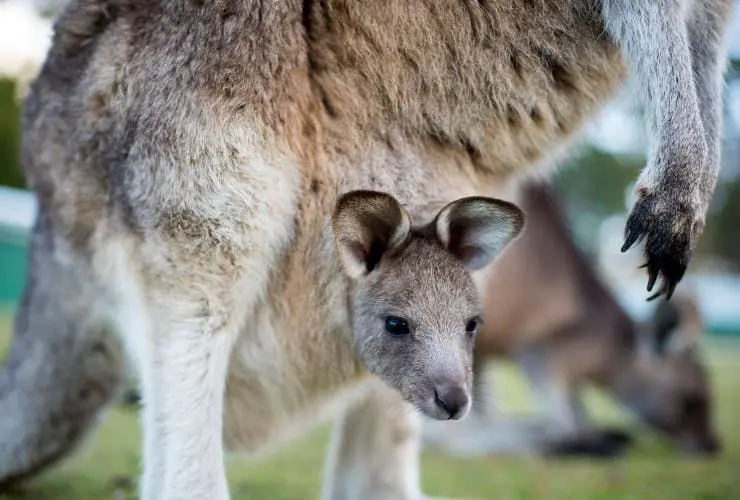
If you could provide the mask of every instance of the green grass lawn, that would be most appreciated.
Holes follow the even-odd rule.
[[[422,470],[425,491],[431,495],[488,499],[662,499],[740,499],[740,347],[709,346],[711,369],[718,398],[718,420],[725,446],[723,455],[716,459],[689,459],[676,454],[668,444],[653,435],[643,432],[638,435],[638,445],[623,459],[607,461],[589,460],[541,460],[501,457],[470,460],[454,459],[440,453],[424,452]],[[114,407],[108,412],[90,441],[70,460],[14,493],[0,499],[71,500],[134,499],[133,483],[138,475],[139,461],[139,431],[135,411]],[[234,499],[296,500],[317,499],[320,489],[323,456],[329,427],[325,426],[258,464],[236,455],[229,458],[229,475]],[[521,380],[509,368],[498,377],[497,399],[517,411],[528,411],[532,406]],[[624,417],[609,402],[598,394],[590,393],[588,403],[602,422],[620,422]],[[4,352],[10,324],[8,317],[0,319],[0,352]]]

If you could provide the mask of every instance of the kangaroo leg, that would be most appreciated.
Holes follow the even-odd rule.
[[[41,213],[33,229],[26,286],[15,320],[15,332],[11,350],[0,375],[0,488],[43,472],[52,465],[71,454],[91,431],[101,411],[117,395],[125,370],[122,347],[102,312],[103,307],[97,299],[98,295],[85,275],[85,270],[76,267],[73,260],[55,240],[48,221]]]
[[[127,325],[122,324],[122,333],[138,365],[142,389],[144,444],[144,471],[141,484],[142,500],[227,500],[229,496],[224,460],[223,419],[227,373],[233,345],[241,332],[254,330],[254,314],[262,301],[271,276],[281,259],[290,234],[288,230],[265,231],[267,227],[289,228],[295,207],[285,204],[284,210],[264,211],[257,209],[232,214],[224,213],[218,219],[202,218],[190,226],[179,224],[188,214],[162,214],[163,222],[143,238],[125,238],[108,253],[97,256],[102,269],[114,269],[114,275],[108,278],[117,288],[117,317],[129,320]],[[278,183],[274,191],[261,190],[267,200],[279,198],[287,185]],[[260,418],[256,413],[243,418]]]
[[[575,455],[611,457],[620,453],[630,442],[630,437],[624,432],[606,429],[594,429],[583,403],[580,387],[576,384],[559,381],[554,371],[548,367],[545,359],[537,355],[536,350],[525,356],[521,356],[519,361],[539,404],[545,431],[538,444],[540,451],[547,455]]]
[[[659,275],[663,281],[656,295],[664,294],[669,298],[685,271],[703,227],[719,169],[718,158],[711,153],[719,138],[719,126],[706,127],[707,122],[721,123],[721,116],[716,109],[719,104],[717,98],[722,78],[719,62],[726,49],[722,47],[729,8],[714,9],[722,21],[715,23],[709,33],[690,33],[686,17],[712,3],[704,0],[601,0],[602,12],[607,32],[618,43],[631,67],[639,96],[642,100],[653,139],[647,167],[641,174],[638,184],[638,199],[627,221],[624,251],[644,237],[649,278],[648,291],[652,289]],[[696,78],[696,70],[705,66],[710,70]],[[702,111],[702,106],[713,105],[715,109]],[[702,115],[712,117],[708,121]]]
[[[141,497],[145,500],[227,500],[229,496],[224,463],[223,432],[224,393],[231,350],[242,325],[254,307],[246,283],[234,263],[242,260],[227,258],[215,251],[210,254],[210,260],[159,244],[153,252],[157,256],[171,252],[169,259],[144,260],[134,251],[118,252],[108,267],[121,270],[114,280],[119,288],[119,315],[133,318],[123,333],[137,363],[142,384],[144,441],[143,448],[144,472],[141,483]]]
[[[418,416],[392,389],[377,383],[357,402],[347,409],[344,415],[337,422],[327,460],[326,474],[322,499],[327,500],[419,500],[424,497],[420,491],[418,445]]]
[[[539,407],[540,414],[548,423],[549,434],[555,435],[574,434],[586,429],[589,425],[587,415],[577,388],[561,379],[550,369],[547,356],[535,348],[519,356],[518,362],[529,383]]]
[[[722,127],[722,93],[728,52],[727,27],[732,16],[733,0],[694,0],[687,22],[688,38],[692,56],[692,67],[706,142],[708,147],[707,167],[701,186],[706,197],[710,197],[716,183],[717,175],[719,171]]]
[[[214,318],[215,312],[203,317],[199,315],[200,304],[183,300],[176,307],[178,314],[191,313],[178,318],[166,319],[158,318],[153,321],[151,349],[143,371],[145,440],[144,447],[145,472],[141,496],[145,500],[176,500],[193,499],[224,500],[229,498],[224,465],[224,453],[222,441],[222,422],[226,376],[231,348],[238,329],[237,323],[224,317]]]

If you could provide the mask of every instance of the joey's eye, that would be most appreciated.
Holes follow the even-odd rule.
[[[466,325],[466,333],[471,336],[475,334],[477,330],[479,322],[478,318],[471,318]]]
[[[385,321],[385,328],[388,333],[393,336],[404,336],[410,334],[410,328],[408,323],[405,319],[398,317],[392,316],[388,316]]]

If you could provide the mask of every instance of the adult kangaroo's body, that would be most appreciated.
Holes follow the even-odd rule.
[[[16,338],[0,384],[0,437],[0,478],[13,479],[35,472],[71,450],[112,396],[120,377],[120,345],[112,332],[122,333],[138,365],[144,388],[144,499],[228,498],[221,444],[222,432],[230,444],[253,451],[330,406],[336,395],[362,386],[368,369],[382,372],[390,367],[368,366],[367,347],[352,336],[354,282],[341,272],[328,223],[338,197],[347,190],[370,189],[397,197],[415,224],[434,219],[436,240],[463,255],[468,247],[455,247],[459,232],[443,207],[547,161],[622,84],[631,68],[654,137],[649,164],[640,180],[638,201],[628,222],[627,246],[645,236],[650,287],[661,274],[661,291],[670,294],[683,273],[701,229],[717,175],[728,0],[660,1],[589,0],[565,1],[317,1],[75,0],[68,4],[56,23],[53,46],[25,104],[22,160],[29,183],[38,195],[40,211],[31,246],[31,272],[17,320]],[[402,411],[387,420],[396,392],[371,391],[346,414],[338,432],[336,473],[326,489],[331,498],[419,498],[412,413]],[[376,244],[349,251],[374,270]],[[442,364],[464,370],[464,355]],[[396,386],[409,401],[415,388]],[[391,227],[382,223],[363,236]]]
[[[713,420],[713,394],[697,345],[704,329],[695,297],[682,289],[671,300],[661,302],[645,323],[637,323],[628,315],[573,240],[564,210],[554,190],[545,183],[524,182],[512,198],[527,216],[527,226],[505,254],[493,264],[484,295],[484,322],[477,335],[474,362],[476,402],[473,417],[454,425],[430,423],[425,430],[425,440],[463,454],[488,453],[577,453],[610,454],[620,451],[623,443],[613,434],[594,429],[580,398],[587,384],[598,387],[624,405],[640,419],[670,437],[680,449],[690,453],[716,452],[720,446]],[[541,413],[534,419],[494,416],[488,410],[486,364],[493,359],[512,359],[525,374]]]

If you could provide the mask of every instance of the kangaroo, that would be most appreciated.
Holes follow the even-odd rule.
[[[2,376],[0,411],[5,416],[0,433],[0,477],[36,472],[70,453],[114,395],[126,357],[119,354],[121,339],[142,381],[144,442],[143,499],[228,498],[221,437],[240,436],[250,450],[268,426],[283,436],[294,412],[312,408],[365,368],[349,335],[350,317],[338,268],[339,254],[326,240],[327,223],[341,194],[358,190],[385,192],[404,205],[412,221],[430,221],[454,200],[490,193],[491,185],[542,171],[631,75],[654,138],[648,163],[639,180],[637,201],[627,221],[624,250],[644,239],[649,288],[669,298],[683,274],[700,233],[717,175],[729,0],[426,1],[106,0],[71,0],[57,18],[52,46],[23,106],[22,166],[40,207],[30,251],[33,264],[16,322],[16,337]],[[412,443],[399,454],[370,446],[395,442],[399,427],[415,443],[414,414],[397,413],[388,425],[388,395],[374,391],[342,416],[338,449],[355,451],[337,466],[360,476],[345,484],[382,484],[368,498],[418,498],[418,464]],[[484,280],[487,266],[474,271],[474,281]],[[457,228],[439,238],[457,240]],[[306,395],[305,386],[328,390]]]
[[[614,397],[638,417],[674,440],[681,450],[692,453],[715,453],[720,445],[712,420],[712,397],[708,377],[696,348],[703,326],[695,298],[685,291],[677,293],[671,301],[662,301],[644,324],[636,324],[621,307],[572,239],[564,213],[554,190],[544,182],[527,182],[521,186],[513,200],[525,212],[528,222],[521,235],[493,265],[485,295],[484,320],[476,341],[474,364],[476,401],[473,418],[452,427],[429,424],[425,430],[425,440],[431,445],[441,445],[457,453],[570,453],[611,454],[619,452],[624,443],[612,432],[599,432],[594,429],[580,400],[580,390],[587,384],[595,385]],[[485,367],[493,358],[514,360],[528,380],[545,418],[533,421],[504,419],[487,414]]]

